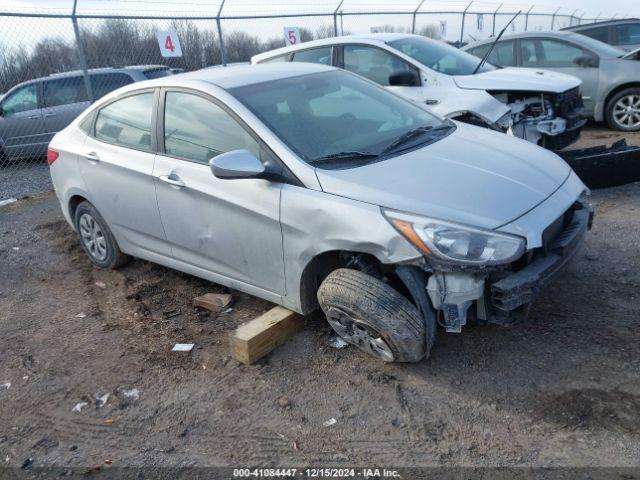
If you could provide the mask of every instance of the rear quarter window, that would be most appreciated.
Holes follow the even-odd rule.
[[[90,80],[91,80],[92,91],[94,99],[98,99],[115,90],[123,86],[130,84],[134,82],[133,78],[129,75],[125,73],[100,73],[96,74],[91,74]]]

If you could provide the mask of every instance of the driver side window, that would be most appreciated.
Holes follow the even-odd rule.
[[[8,96],[2,103],[2,107],[3,115],[7,116],[26,111],[37,109],[37,84],[30,84],[17,90]]]
[[[411,66],[397,57],[381,49],[373,47],[358,45],[346,45],[344,48],[344,68],[347,70],[369,79],[383,86],[389,86],[389,77],[392,73],[400,71],[415,71]]]

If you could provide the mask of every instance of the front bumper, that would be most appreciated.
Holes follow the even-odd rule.
[[[573,215],[567,226],[562,229],[545,247],[534,253],[530,263],[521,269],[490,284],[489,293],[491,304],[498,314],[505,314],[532,302],[542,287],[562,269],[568,261],[574,257],[584,242],[587,230],[591,228],[593,217],[593,209],[589,204],[578,203],[573,211]]]

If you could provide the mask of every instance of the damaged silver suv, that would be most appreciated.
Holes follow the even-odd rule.
[[[438,118],[421,107],[349,72],[314,64],[268,65],[215,69],[168,77],[121,88],[99,101],[53,139],[48,154],[53,183],[64,214],[92,262],[103,269],[121,266],[133,255],[255,295],[306,315],[320,306],[333,328],[348,342],[386,361],[417,362],[428,354],[434,342],[438,322],[449,332],[458,332],[471,317],[499,323],[526,310],[537,292],[578,250],[592,221],[592,209],[581,199],[587,188],[560,157],[531,143],[471,125]]]

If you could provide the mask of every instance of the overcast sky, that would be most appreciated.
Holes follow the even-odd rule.
[[[492,17],[485,14],[492,12],[503,2],[501,12],[526,11],[535,3],[532,13],[553,13],[560,7],[558,15],[554,21],[555,29],[569,25],[569,15],[574,14],[585,19],[606,18],[640,17],[640,0],[502,0],[474,0],[470,12],[485,12],[484,19],[478,19],[475,15],[467,16],[464,33],[465,41],[482,39],[490,36],[493,30]],[[78,0],[78,13],[99,14],[159,15],[168,17],[172,15],[216,15],[221,0]],[[226,0],[222,16],[232,16],[281,14],[330,13],[338,6],[339,0]],[[38,21],[30,19],[19,21],[14,18],[0,18],[0,43],[11,45],[34,43],[44,36],[70,37],[72,32],[68,20],[46,20]],[[283,36],[284,27],[305,27],[313,31],[319,27],[333,24],[332,16],[247,20],[224,20],[223,31],[243,30],[266,39]],[[410,31],[411,25],[411,15],[344,15],[339,23],[347,33],[368,33],[371,28],[389,24]],[[344,0],[340,8],[344,13],[413,11],[421,0]],[[0,0],[0,11],[57,12],[70,13],[74,0]],[[438,26],[447,40],[458,40],[461,28],[461,15],[422,14],[418,16],[416,24],[417,30],[427,25]],[[456,11],[461,12],[470,0],[424,0],[420,12]],[[530,17],[527,23],[528,30],[548,30],[551,25],[551,15]],[[524,31],[526,18],[522,14],[511,26],[511,32]],[[495,31],[499,31],[511,19],[506,14],[496,18]],[[213,28],[208,21],[202,21],[198,24]],[[85,20],[84,26],[97,23]],[[159,29],[164,22],[156,22]]]

